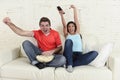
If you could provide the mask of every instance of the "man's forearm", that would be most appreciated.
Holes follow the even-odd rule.
[[[13,31],[17,34],[20,35],[22,35],[20,34],[24,31],[22,29],[18,27],[14,24],[12,22],[10,23],[6,23],[12,30]]]
[[[62,49],[62,46],[60,46],[55,49],[53,54],[59,54]]]

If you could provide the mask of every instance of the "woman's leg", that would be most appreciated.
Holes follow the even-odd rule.
[[[26,40],[25,40],[22,45],[24,50],[30,61],[32,65],[34,65],[38,63],[37,59],[36,61],[36,56],[40,54],[41,54],[42,51],[32,43],[30,41]]]
[[[95,51],[91,51],[87,53],[80,56],[81,57],[74,62],[74,66],[86,65],[93,61],[97,56],[98,54],[99,53]]]
[[[76,66],[80,65],[80,63],[82,56],[82,52],[73,52],[73,67]]]
[[[73,44],[72,40],[68,39],[65,41],[65,43],[63,55],[65,56],[66,60],[66,65],[68,66],[69,65],[73,65],[73,61],[72,57],[73,53],[72,48]]]
[[[64,53],[62,54],[64,55],[66,59],[66,63],[67,67],[66,69],[68,72],[72,72],[73,70],[72,65],[73,67],[73,56],[72,58],[73,54],[73,50],[72,52],[73,43],[72,40],[68,39],[65,41]]]

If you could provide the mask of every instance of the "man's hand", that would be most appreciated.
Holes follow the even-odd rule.
[[[53,54],[54,52],[54,50],[50,50],[52,51],[46,51],[42,52],[42,55],[48,56]]]
[[[3,20],[3,21],[5,24],[10,23],[11,23],[11,21],[9,17],[5,17]]]

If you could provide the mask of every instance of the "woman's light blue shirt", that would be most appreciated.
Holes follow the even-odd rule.
[[[71,39],[73,43],[73,50],[72,48],[73,52],[82,52],[82,40],[80,36],[80,34],[74,34],[76,35],[67,34],[69,35],[65,38],[67,39]]]

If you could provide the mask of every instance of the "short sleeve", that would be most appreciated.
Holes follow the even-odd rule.
[[[57,32],[56,31],[55,38],[57,47],[62,45],[59,33]]]

